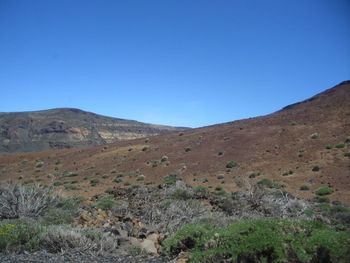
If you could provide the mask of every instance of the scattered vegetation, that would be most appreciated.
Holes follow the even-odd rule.
[[[227,162],[226,167],[226,168],[230,168],[228,169],[236,167],[239,165],[237,163],[232,160],[231,160]]]
[[[316,172],[319,171],[320,171],[320,167],[317,165],[315,166],[313,166],[312,171]]]
[[[191,147],[185,147],[185,152],[189,152],[193,150],[192,149]]]
[[[310,135],[310,138],[313,139],[318,139],[319,138],[319,134],[318,133],[314,133]]]
[[[273,188],[278,189],[285,187],[283,185],[275,182],[273,182],[268,179],[265,178],[263,179],[259,181],[258,180],[258,185],[269,188]]]
[[[316,194],[320,196],[322,196],[329,195],[333,193],[333,190],[330,188],[326,186],[321,186],[323,187],[319,187],[316,191]]]
[[[101,181],[99,179],[95,178],[91,180],[90,179],[90,184],[91,186],[95,186]]]
[[[303,191],[311,190],[309,189],[311,188],[307,185],[302,185],[301,187],[300,185],[300,190]]]
[[[172,199],[181,200],[187,200],[192,199],[193,195],[193,193],[185,189],[176,189],[173,193],[172,191],[171,197]]]
[[[95,207],[104,210],[110,210],[115,207],[119,205],[118,204],[114,199],[112,195],[107,195],[100,197],[97,202],[92,205]]]

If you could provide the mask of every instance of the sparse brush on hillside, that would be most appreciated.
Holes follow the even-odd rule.
[[[11,219],[29,217],[33,218],[37,217],[41,215],[48,209],[53,206],[57,205],[59,202],[59,195],[53,191],[53,187],[43,188],[37,186],[31,186],[29,187],[18,184],[12,185],[9,184],[4,186],[0,186],[0,219]]]
[[[52,226],[48,228],[40,234],[39,239],[41,248],[53,253],[64,251],[89,252],[114,252],[118,247],[118,241],[117,236],[106,233],[101,232],[96,230],[92,230],[75,227],[75,228],[65,225],[60,225],[56,226]]]

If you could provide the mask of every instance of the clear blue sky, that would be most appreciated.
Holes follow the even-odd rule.
[[[105,115],[160,124],[197,127],[267,114],[275,111],[287,105],[307,98],[350,78],[350,0],[241,0],[82,0],[0,0],[0,112],[37,110],[60,107],[75,107]]]

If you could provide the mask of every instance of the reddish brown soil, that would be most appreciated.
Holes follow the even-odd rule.
[[[31,178],[46,184],[52,181],[80,180],[77,184],[82,190],[66,192],[90,196],[104,192],[107,188],[119,185],[112,181],[118,173],[110,173],[114,168],[118,172],[129,173],[137,170],[146,177],[143,181],[137,181],[137,176],[123,176],[120,186],[126,182],[142,185],[151,182],[155,184],[161,183],[164,177],[170,173],[182,169],[181,177],[189,184],[211,186],[222,185],[228,192],[243,189],[238,186],[241,182],[246,186],[251,185],[264,178],[286,185],[286,190],[298,196],[306,198],[314,196],[316,189],[322,185],[328,185],[334,189],[331,199],[350,204],[350,158],[343,154],[350,151],[349,142],[345,143],[346,139],[350,134],[350,82],[345,82],[337,86],[300,103],[289,106],[278,112],[266,116],[248,119],[185,131],[181,133],[172,133],[150,137],[149,140],[139,139],[92,147],[50,151],[37,153],[8,155],[0,157],[0,179],[3,183],[8,180],[17,181]],[[65,171],[77,172],[79,176],[60,178],[56,177],[48,178],[48,174],[61,174]],[[151,160],[159,160],[167,155],[170,165],[160,164],[156,167],[152,167]],[[225,166],[228,160],[234,160],[240,166],[229,171]],[[344,142],[346,147],[326,149],[327,144],[337,145]],[[92,178],[97,178],[101,181],[95,187],[89,185]],[[312,188],[308,191],[299,191],[300,185],[308,185]],[[260,172],[261,175],[255,178],[248,178],[254,172]],[[38,161],[45,162],[41,168],[35,168]],[[310,135],[318,132],[319,137],[313,140]],[[321,171],[312,171],[313,166],[319,166]],[[286,171],[293,171],[291,175],[283,176]],[[223,174],[225,179],[217,179],[218,174]],[[106,174],[110,177],[103,180],[102,174]],[[145,151],[141,150],[146,146],[150,147]],[[187,146],[192,149],[186,152]],[[209,182],[203,183],[204,178]],[[60,159],[60,164],[55,163]]]

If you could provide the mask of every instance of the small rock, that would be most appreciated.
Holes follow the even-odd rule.
[[[176,263],[188,263],[189,261],[189,253],[187,252],[181,252],[178,256],[177,261],[176,259]]]
[[[147,253],[155,255],[158,255],[157,249],[156,248],[154,242],[150,241],[152,240],[144,239],[146,240],[142,241],[140,245],[142,249],[146,251]]]

